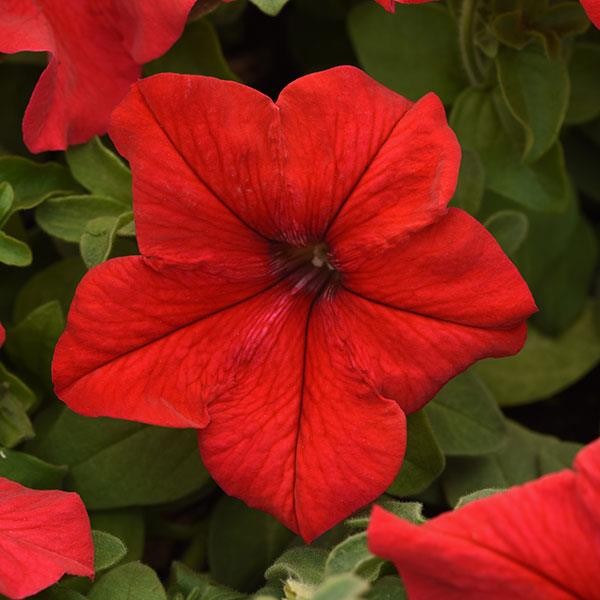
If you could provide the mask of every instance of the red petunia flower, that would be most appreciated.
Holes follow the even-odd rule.
[[[181,35],[187,15],[196,0],[79,0],[71,2],[64,0],[0,0],[0,53],[10,54],[22,51],[48,51],[52,56],[33,93],[25,114],[23,125],[24,140],[30,151],[61,150],[72,144],[78,144],[106,131],[111,111],[125,96],[131,84],[139,78],[141,65],[163,54]]]
[[[407,4],[417,4],[426,3],[434,0],[374,0],[378,3],[385,8],[388,12],[394,12],[396,3]]]
[[[5,340],[5,331],[2,325],[0,323],[0,347],[2,346]]]
[[[12,599],[19,599],[31,596],[55,583],[65,574],[93,577],[94,573],[94,551],[89,520],[84,505],[77,494],[60,491],[31,490],[5,478],[0,478],[0,593]]]
[[[589,17],[593,24],[598,28],[600,28],[600,0],[580,0]]]
[[[577,456],[574,472],[566,470],[469,504],[464,507],[437,517],[420,526],[415,526],[375,506],[368,533],[371,552],[394,562],[404,581],[410,598],[416,600],[477,600],[484,598],[491,600],[530,600],[536,598],[550,600],[600,599],[600,440],[583,449]]]
[[[517,353],[526,338],[525,320],[536,308],[524,281],[488,232],[465,212],[445,208],[455,189],[461,153],[438,98],[430,94],[415,104],[383,87],[355,68],[341,67],[299,79],[284,90],[276,102],[240,84],[210,78],[163,74],[139,82],[113,115],[110,135],[133,169],[137,236],[142,256],[114,259],[92,270],[80,284],[55,355],[53,370],[56,393],[75,411],[89,415],[105,415],[168,426],[199,428],[200,451],[207,468],[225,491],[271,513],[308,541],[383,492],[397,474],[406,447],[405,414],[421,408],[447,381],[479,358]]]

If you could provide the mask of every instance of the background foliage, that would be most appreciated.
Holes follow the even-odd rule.
[[[195,73],[239,80],[273,95],[298,75],[339,64],[357,64],[390,88],[414,100],[432,89],[442,98],[465,153],[454,203],[472,214],[492,232],[526,278],[541,310],[531,321],[528,343],[518,357],[482,362],[448,384],[428,407],[410,417],[407,458],[400,474],[379,503],[415,523],[493,490],[521,483],[568,466],[580,446],[599,435],[600,305],[598,299],[598,244],[600,213],[600,32],[591,28],[579,2],[543,0],[460,0],[399,7],[392,16],[371,0],[238,0],[188,24],[184,35],[166,55],[145,67],[145,74],[167,71]],[[97,575],[95,582],[69,577],[38,597],[49,600],[232,600],[240,598],[315,600],[355,599],[388,600],[404,598],[403,586],[391,566],[367,552],[365,531],[368,513],[351,518],[307,547],[270,517],[223,495],[201,465],[194,433],[105,419],[87,419],[68,411],[52,394],[49,363],[76,285],[87,269],[113,256],[136,253],[129,168],[112,152],[109,141],[97,139],[65,152],[29,157],[21,142],[20,123],[24,108],[45,61],[40,54],[0,57],[0,319],[9,331],[0,364],[0,475],[34,488],[61,488],[78,491],[87,505],[95,532]]]

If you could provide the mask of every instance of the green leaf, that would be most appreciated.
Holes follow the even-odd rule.
[[[522,212],[509,209],[505,209],[494,213],[485,221],[484,225],[496,239],[504,251],[507,255],[512,255],[519,249],[526,239],[529,228],[529,221],[526,215]]]
[[[406,592],[400,578],[395,576],[387,576],[377,581],[372,587],[365,597],[368,600],[407,600]]]
[[[22,404],[8,390],[0,388],[0,446],[9,447],[13,447],[28,439],[34,438],[34,431],[26,411]]]
[[[18,322],[24,319],[30,313],[42,305],[52,301],[58,301],[63,311],[63,314],[67,314],[75,290],[79,282],[87,270],[80,257],[72,257],[55,262],[46,268],[38,272],[26,282],[17,295],[14,305],[14,320]]]
[[[283,597],[283,586],[282,582],[272,580],[262,587],[256,593],[251,596],[252,600],[281,600]]]
[[[237,499],[225,496],[218,503],[212,515],[209,526],[208,547],[210,570],[217,581],[240,591],[254,591],[262,581],[264,572],[281,553],[293,536],[293,534],[272,517],[264,512],[249,508]]]
[[[5,448],[0,450],[0,476],[17,482],[27,487],[37,489],[60,489],[67,471],[67,467],[54,465],[43,461],[34,456],[21,452]]]
[[[466,372],[451,380],[424,409],[428,417],[439,447],[447,456],[458,455],[477,455],[492,452],[502,445],[506,437],[506,425],[505,420],[494,398],[478,376],[471,372]]]
[[[13,211],[33,208],[51,196],[78,191],[79,187],[65,168],[56,163],[50,162],[40,164],[24,158],[13,156],[0,156],[0,181],[6,181],[10,183],[14,191]]]
[[[501,489],[495,488],[487,488],[466,495],[460,498],[456,504],[455,509],[459,509],[474,501],[484,499],[502,491]]]
[[[199,590],[202,594],[209,585],[206,577],[198,573],[179,561],[175,561],[171,564],[169,580],[169,592],[177,591],[187,595],[191,593],[195,590]]]
[[[227,588],[213,584],[211,578],[206,574],[196,572],[180,562],[175,561],[171,564],[169,593],[180,593],[185,595],[186,600],[194,599],[203,600],[240,600],[246,597],[245,595]]]
[[[108,216],[95,218],[88,222],[81,237],[80,244],[80,250],[83,261],[90,268],[98,265],[106,260],[109,256],[118,230],[124,222],[122,218],[129,218],[126,212],[122,217],[116,216],[117,217]]]
[[[559,471],[563,469],[571,468],[576,455],[582,448],[581,444],[561,440],[552,436],[547,436],[539,434],[535,434],[538,445],[538,464],[541,476],[547,474]]]
[[[600,70],[600,44],[580,43],[574,46],[573,52],[569,65],[569,73],[571,84],[571,91],[569,104],[566,116],[566,122],[570,124],[580,124],[593,120],[600,115],[600,78],[598,74]]]
[[[468,212],[472,215],[476,215],[480,209],[485,187],[485,174],[482,162],[477,152],[473,150],[464,149],[463,152],[457,188],[451,204]]]
[[[567,205],[569,191],[561,145],[557,143],[537,161],[529,163],[522,162],[520,146],[512,138],[514,128],[518,125],[505,106],[497,91],[491,91],[469,88],[456,99],[450,118],[450,122],[464,147],[478,151],[484,165],[487,188],[533,210],[552,210],[557,211]]]
[[[238,80],[237,76],[232,72],[223,54],[218,36],[212,24],[206,19],[201,19],[188,24],[182,36],[174,46],[163,56],[145,65],[144,70],[146,76],[164,72],[192,74],[217,77],[221,79],[232,80]]]
[[[563,442],[553,437],[531,431],[513,422],[509,422],[508,437],[503,447],[493,454],[477,457],[450,458],[442,480],[445,493],[450,504],[454,506],[465,496],[486,489],[503,489],[535,479],[551,471],[569,467],[573,457],[580,446]],[[547,458],[552,457],[552,462]]]
[[[289,0],[251,0],[251,2],[257,6],[261,10],[265,13],[271,16],[276,16],[282,9],[286,5]]]
[[[44,591],[33,598],[36,600],[87,600],[87,598],[76,590],[70,589],[63,584],[59,583]]]
[[[451,103],[465,86],[466,82],[460,60],[457,40],[458,34],[455,23],[446,7],[440,4],[398,7],[395,14],[388,14],[370,0],[358,5],[350,11],[348,23],[350,36],[361,64],[367,72],[388,87],[414,100],[432,91],[438,94],[445,103]]]
[[[55,345],[64,328],[64,317],[60,304],[55,300],[38,307],[12,329],[6,344],[6,350],[13,363],[38,377],[47,387],[51,389],[51,364]]]
[[[565,250],[532,286],[535,298],[541,311],[533,317],[533,322],[542,332],[552,335],[557,335],[563,332],[577,320],[588,300],[588,294],[594,279],[598,258],[598,245],[594,231],[585,218],[580,218]]]
[[[315,591],[312,600],[360,600],[364,598],[364,594],[370,587],[366,581],[355,575],[349,574],[343,574],[330,577],[323,582]]]
[[[398,475],[387,491],[390,495],[399,496],[406,496],[419,493],[428,487],[444,469],[445,461],[443,453],[437,443],[428,418],[423,410],[408,416],[408,438],[406,454],[402,466]]]
[[[0,363],[0,389],[4,389],[14,396],[28,412],[37,404],[37,398],[34,392],[19,378],[10,372]]]
[[[2,226],[6,221],[11,213],[12,208],[14,199],[14,192],[11,185],[7,182],[0,182],[0,226]]]
[[[94,547],[94,569],[97,573],[115,565],[127,554],[127,548],[121,540],[113,535],[102,531],[94,530],[92,532]]]
[[[88,595],[89,600],[167,600],[166,593],[156,573],[150,568],[138,562],[132,562],[111,570],[100,578],[93,586]]]
[[[123,509],[94,512],[90,513],[90,519],[93,529],[100,530],[111,534],[123,542],[126,547],[127,551],[121,562],[128,562],[142,559],[145,535],[145,528],[144,517],[138,507],[134,509]]]
[[[103,145],[101,139],[97,136],[85,144],[71,147],[66,151],[66,159],[73,176],[80,184],[93,194],[99,196],[108,196],[127,208],[131,208],[132,194],[131,190],[132,186],[131,173],[120,158]]]
[[[15,238],[8,235],[4,232],[0,230],[0,262],[12,266],[24,267],[30,265],[33,259],[31,250],[27,244]]]
[[[556,142],[560,128],[564,120],[568,104],[570,91],[568,74],[566,65],[561,56],[549,58],[539,44],[530,44],[521,50],[504,47],[500,50],[496,60],[500,88],[511,113],[523,128],[525,135],[524,158],[530,162],[534,162],[542,157]]]
[[[425,521],[422,513],[423,505],[419,502],[402,502],[395,500],[387,499],[384,496],[377,501],[377,505],[405,520],[407,520],[415,524],[419,524]],[[345,524],[350,528],[366,529],[369,524],[371,513],[370,507],[367,511],[361,511],[361,513],[346,520]]]
[[[519,248],[511,257],[528,283],[540,310],[533,318],[533,323],[544,332],[555,335],[561,333],[574,322],[585,306],[596,259],[596,244],[589,234],[586,222],[582,221],[574,192],[570,188],[567,205],[559,212],[543,213],[523,208],[508,199],[489,193],[484,198],[484,214],[491,214],[498,210],[511,210],[518,209],[526,214],[529,224],[527,236]],[[485,219],[485,215],[478,216]]]
[[[368,549],[366,532],[362,532],[350,536],[334,547],[328,556],[325,567],[325,578],[346,573],[354,573],[369,581],[375,581],[379,576],[382,568],[384,564],[383,560],[373,555]]]
[[[209,481],[209,476],[200,461],[197,446],[197,435],[194,431],[161,428],[112,419],[82,417],[60,406],[58,411],[54,408],[42,415],[36,422],[37,437],[28,445],[28,451],[50,462],[69,465],[69,473],[65,482],[68,487],[79,493],[89,509],[93,510],[159,504],[180,499],[199,489]]]
[[[276,560],[273,565],[268,568],[265,573],[265,579],[270,580],[285,580],[289,579],[309,585],[317,585],[323,578],[326,560],[328,555],[326,551],[315,547],[303,546],[289,549]]]
[[[57,197],[50,199],[36,209],[36,220],[38,224],[46,233],[63,240],[71,242],[79,242],[82,236],[86,231],[86,226],[90,221],[104,217],[111,217],[115,218],[130,211],[122,203],[109,197],[105,197],[90,195],[70,196]]]
[[[530,326],[527,341],[522,351],[516,356],[500,359],[490,359],[482,361],[474,366],[475,373],[480,376],[492,392],[501,406],[521,405],[550,397],[569,386],[582,377],[600,361],[600,337],[594,324],[594,308],[591,302],[573,326],[557,338],[547,337]]]

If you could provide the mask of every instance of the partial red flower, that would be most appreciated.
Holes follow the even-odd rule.
[[[163,74],[139,82],[115,112],[109,134],[133,168],[136,228],[142,256],[114,259],[90,271],[77,290],[65,332],[58,343],[53,368],[56,393],[75,411],[89,415],[105,415],[168,426],[199,428],[200,451],[207,468],[225,491],[275,515],[309,541],[383,492],[400,469],[406,442],[405,414],[421,408],[446,381],[482,357],[511,355],[521,348],[527,331],[523,320],[536,309],[527,286],[489,233],[465,212],[445,208],[455,189],[461,153],[439,99],[431,94],[414,104],[349,66],[300,78],[285,89],[276,102],[241,84],[209,78]]]
[[[434,0],[374,0],[390,12],[394,12],[396,3],[407,4],[417,4],[430,2]]]
[[[375,506],[368,532],[370,550],[376,554],[394,562],[403,579],[411,600],[477,600],[484,598],[491,600],[530,600],[536,598],[547,600],[598,600],[600,595],[600,440],[581,450],[575,462],[575,471],[566,470],[469,504],[464,507],[437,517],[420,526],[413,525]]]
[[[598,28],[600,28],[600,0],[580,0],[589,17],[593,24]]]
[[[5,340],[5,331],[2,325],[0,323],[0,347],[2,346]]]
[[[52,585],[65,574],[93,577],[94,573],[93,561],[94,553],[90,525],[84,505],[77,494],[60,491],[31,490],[5,478],[0,478],[0,594],[12,599],[26,598]]]
[[[0,53],[10,54],[22,51],[47,51],[51,58],[34,91],[26,111],[23,126],[24,140],[30,151],[61,150],[72,144],[84,143],[94,135],[105,133],[111,112],[139,77],[142,64],[163,54],[179,37],[195,0],[81,0],[72,2],[61,0],[0,0]]]

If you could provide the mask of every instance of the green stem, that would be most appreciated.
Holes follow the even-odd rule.
[[[477,15],[478,0],[463,0],[461,11],[459,17],[459,42],[460,52],[464,69],[471,85],[477,86],[481,83],[482,75],[478,63],[474,41],[474,34],[475,22]]]

